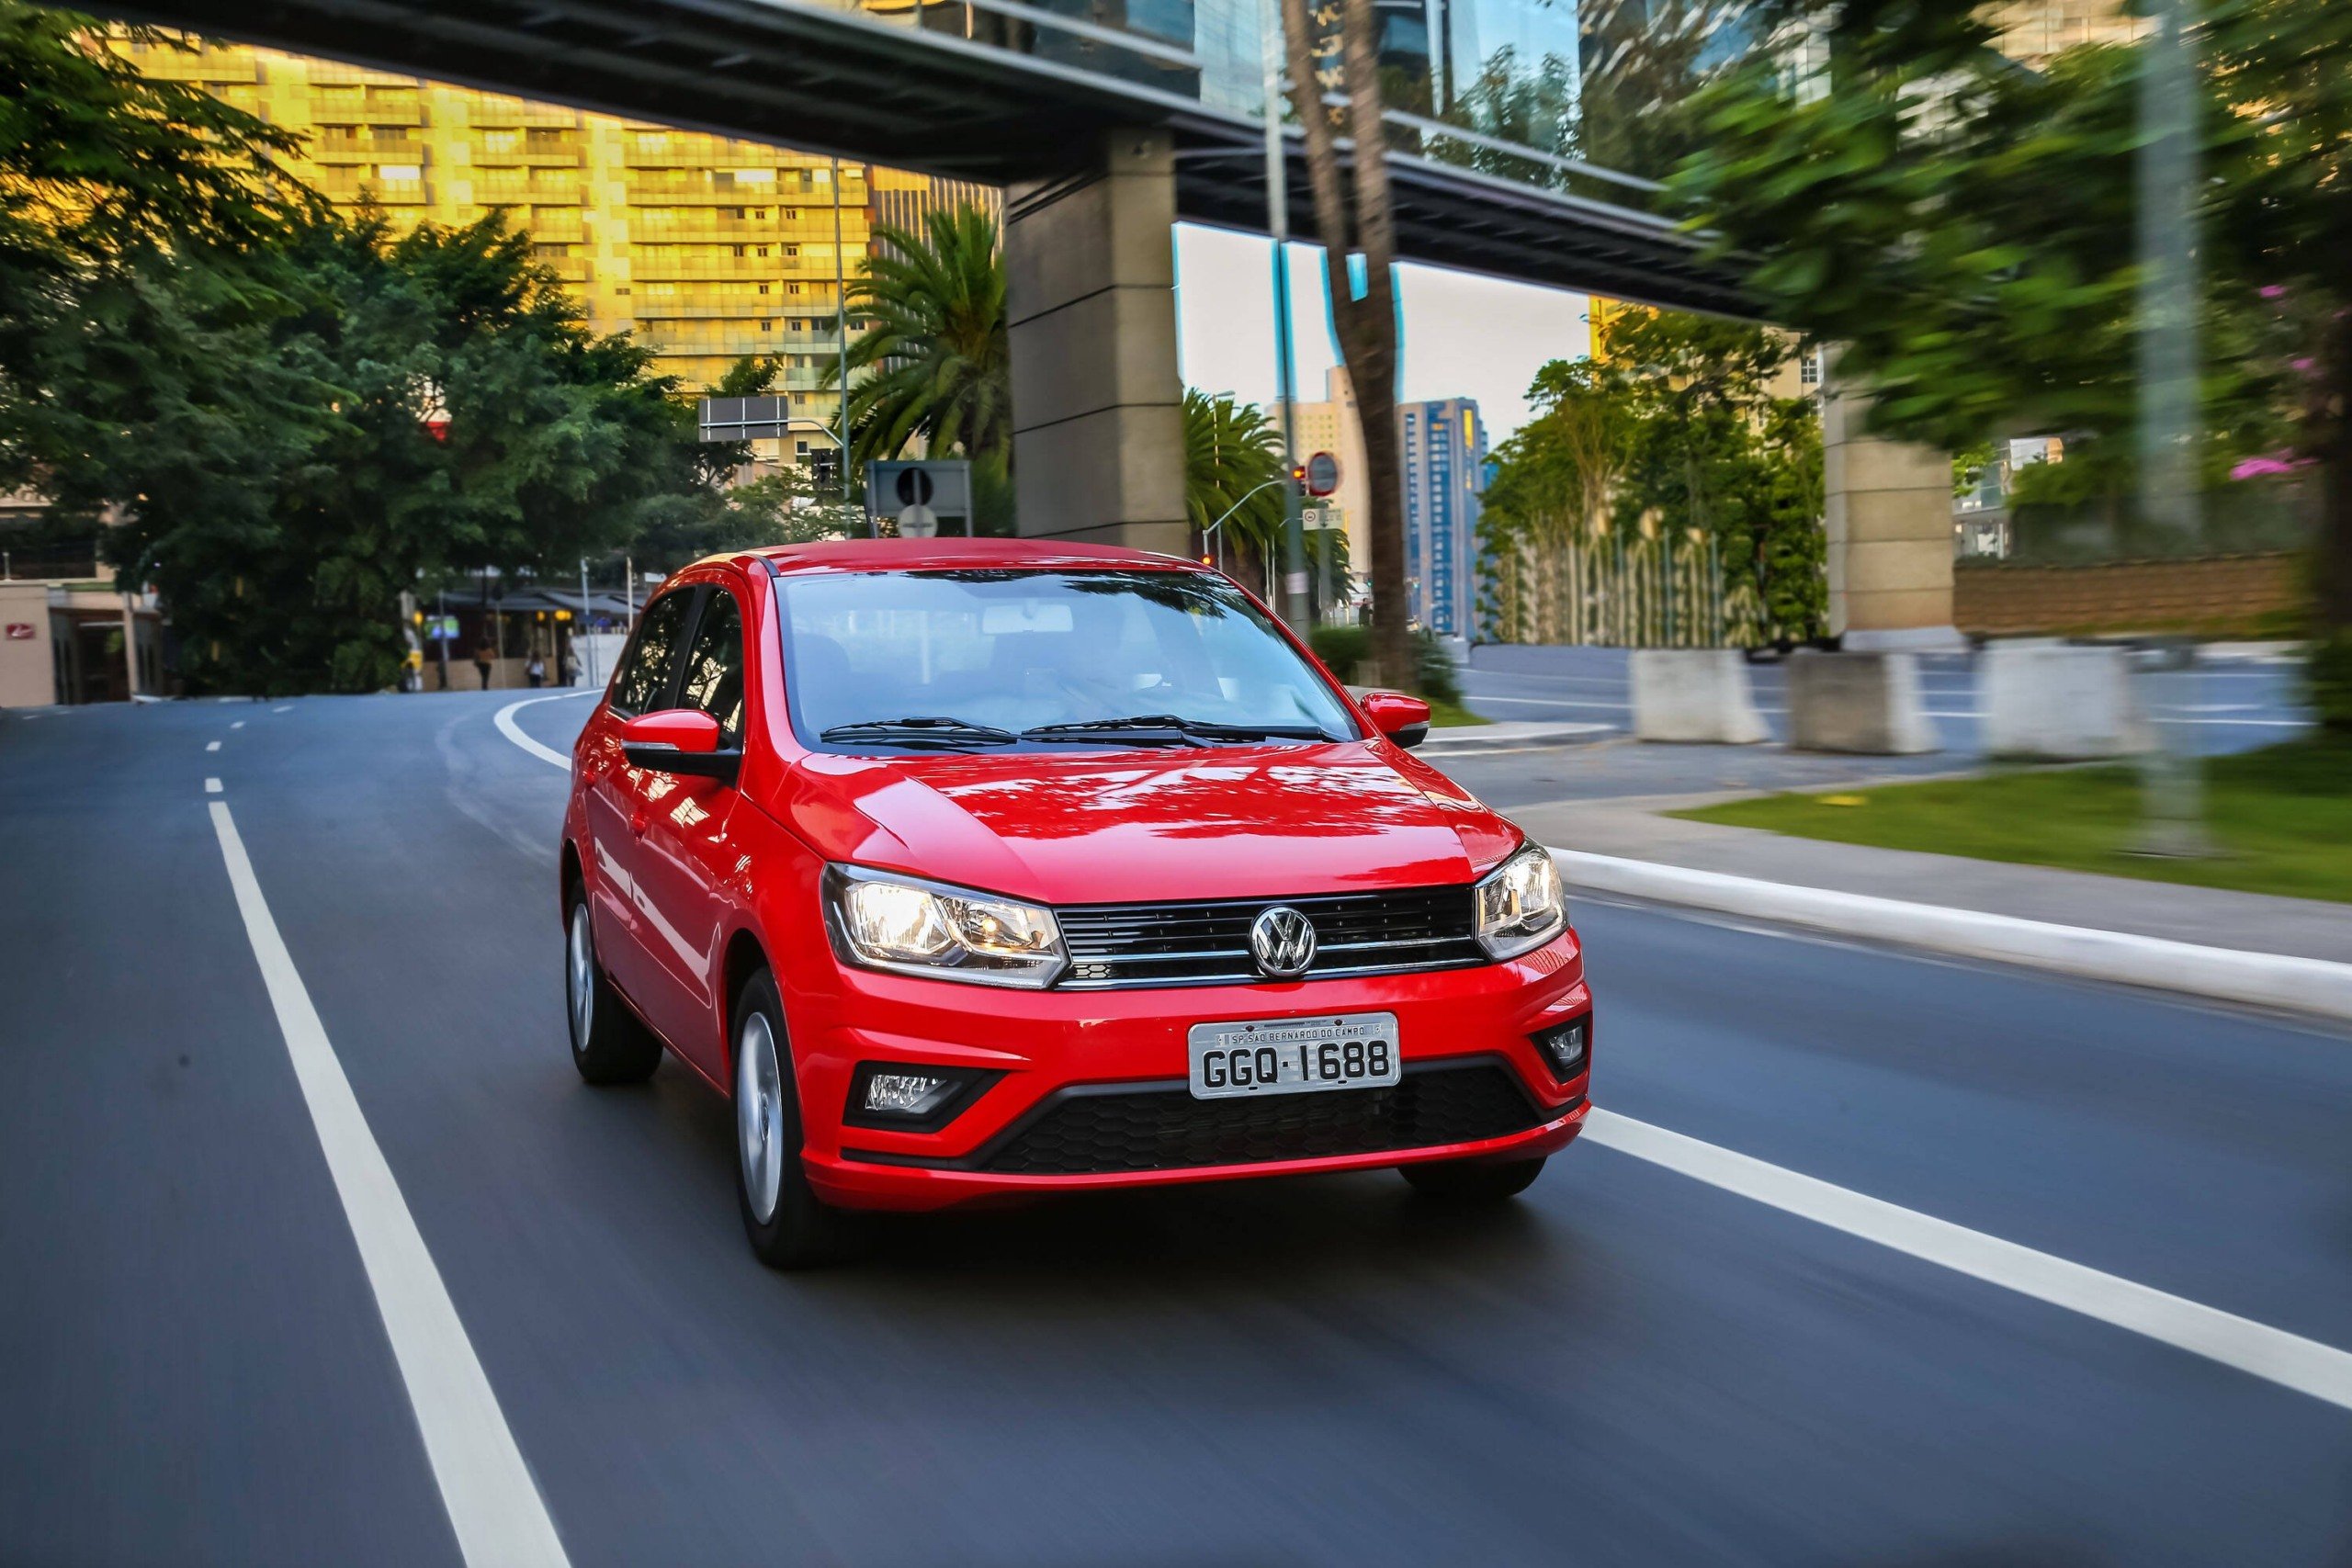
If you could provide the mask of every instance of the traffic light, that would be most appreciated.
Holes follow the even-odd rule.
[[[1293,464],[1290,472],[1290,479],[1295,484],[1304,489],[1307,477],[1308,469],[1305,463]]]

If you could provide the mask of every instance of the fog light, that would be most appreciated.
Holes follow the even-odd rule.
[[[1586,1071],[1589,1019],[1588,1015],[1535,1034],[1531,1037],[1543,1054],[1557,1077],[1565,1082]]]
[[[915,1066],[868,1062],[860,1066],[852,1077],[845,1118],[854,1123],[908,1131],[933,1131],[949,1122],[1001,1074],[991,1071],[944,1066]]]
[[[941,1077],[909,1073],[877,1072],[868,1078],[864,1108],[870,1112],[921,1117],[937,1109],[956,1086],[954,1081]]]

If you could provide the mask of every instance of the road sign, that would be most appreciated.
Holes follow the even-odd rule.
[[[1317,451],[1306,461],[1306,490],[1316,497],[1326,497],[1335,492],[1340,484],[1340,468],[1337,457],[1327,451]]]
[[[885,520],[898,520],[897,533],[905,537],[930,537],[941,533],[970,535],[973,529],[969,462],[960,459],[871,461],[866,467],[866,514],[876,526]],[[931,531],[920,534],[905,521],[908,513],[917,508],[931,519]]]
[[[929,538],[936,536],[939,531],[938,514],[926,505],[916,503],[905,506],[897,515],[898,530],[900,537]]]
[[[1342,526],[1343,510],[1336,506],[1316,507],[1302,507],[1301,523],[1304,529],[1313,531],[1339,528]]]

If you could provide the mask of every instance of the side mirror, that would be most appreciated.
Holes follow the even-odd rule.
[[[1426,701],[1393,691],[1373,691],[1363,695],[1360,705],[1380,733],[1407,750],[1418,746],[1427,738],[1431,712]]]
[[[722,749],[723,732],[716,717],[698,709],[670,709],[642,715],[626,721],[619,733],[622,750],[631,766],[674,774],[715,779],[731,784],[736,779],[742,757],[740,749]]]

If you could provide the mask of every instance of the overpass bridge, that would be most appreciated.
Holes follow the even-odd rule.
[[[1265,233],[1268,215],[1261,43],[1272,0],[99,0],[113,16],[602,112],[1003,186],[1022,530],[1188,551],[1170,229],[1180,219]],[[1691,237],[1647,209],[1648,183],[1425,118],[1394,112],[1390,167],[1401,256],[1431,265],[1683,310],[1751,314],[1736,269],[1703,259]],[[1867,439],[1832,400],[1826,422],[1833,618],[1865,630],[1950,627],[1949,466]],[[1577,57],[1573,0],[1381,0],[1384,63],[1466,80],[1510,50]],[[1284,138],[1290,231],[1315,233],[1301,136]]]

